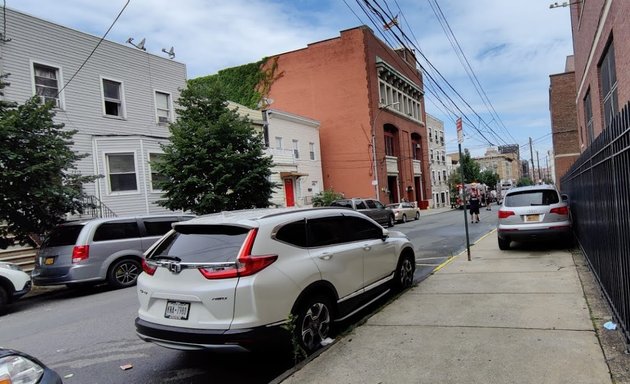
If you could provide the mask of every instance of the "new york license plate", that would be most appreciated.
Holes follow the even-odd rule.
[[[186,302],[174,301],[167,301],[164,318],[179,320],[187,320],[189,315],[190,303]]]
[[[531,215],[525,215],[525,222],[538,222],[540,217],[541,216],[537,214],[533,214]]]

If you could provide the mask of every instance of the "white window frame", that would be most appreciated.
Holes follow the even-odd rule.
[[[140,194],[140,186],[138,160],[138,156],[135,150],[123,150],[119,151],[108,151],[103,153],[103,162],[106,173],[107,186],[107,190],[108,194],[113,196],[122,195],[131,195]],[[136,181],[136,190],[118,191],[112,191],[110,176],[110,170],[108,158],[109,155],[122,155],[125,154],[132,154],[134,158],[134,169]]]
[[[173,122],[173,114],[172,97],[172,93],[156,89],[154,89],[154,94],[155,116],[155,120],[157,124],[167,124]],[[161,123],[159,119],[160,118],[158,111],[163,109],[158,108],[157,97],[158,93],[168,96],[167,103],[167,121]]]
[[[34,66],[39,65],[48,67],[56,69],[57,73],[57,84],[59,92],[58,97],[58,105],[55,107],[56,109],[65,110],[65,105],[64,90],[62,89],[64,85],[63,76],[63,72],[61,66],[47,62],[38,60],[33,60],[29,60],[30,66],[30,76],[32,84],[32,93],[35,97],[37,94],[36,90],[35,75],[35,71]]]
[[[109,77],[100,76],[100,92],[102,103],[102,109],[103,117],[117,119],[127,119],[125,96],[125,92],[124,81]],[[106,114],[105,101],[104,88],[103,84],[104,80],[115,82],[120,84],[120,103],[121,113],[119,116]]]
[[[275,139],[275,144],[274,148],[277,150],[282,150],[283,148],[282,137],[276,136]]]
[[[299,159],[300,158],[299,149],[299,143],[297,139],[293,139],[292,142],[293,149],[292,147],[293,152],[293,156],[295,159]]]
[[[160,189],[154,189],[153,186],[153,175],[151,163],[151,155],[164,155],[164,153],[162,152],[153,151],[149,151],[147,155],[148,160],[147,164],[148,164],[149,177],[149,181],[150,191],[153,193],[163,193],[164,191]]]
[[[310,160],[316,160],[315,151],[315,143],[311,142],[309,144],[309,156]]]

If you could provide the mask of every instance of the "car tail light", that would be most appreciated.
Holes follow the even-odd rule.
[[[81,245],[79,246],[74,246],[72,253],[72,263],[77,263],[83,260],[85,260],[89,258],[89,245]]]
[[[154,263],[146,260],[147,259],[143,259],[142,262],[142,268],[144,272],[151,276],[153,276],[155,272],[157,269],[157,264]]]
[[[516,214],[512,211],[503,210],[499,210],[498,213],[498,218],[500,219],[504,219],[510,216],[514,215]]]
[[[199,268],[199,270],[206,279],[221,279],[248,276],[255,274],[268,266],[277,260],[278,255],[261,255],[252,256],[251,252],[258,230],[255,228],[250,230],[240,250],[237,258],[237,262],[232,265],[214,269],[206,268]]]
[[[563,206],[563,207],[552,208],[550,211],[550,213],[555,213],[559,215],[568,215],[569,213],[568,207],[567,206]]]

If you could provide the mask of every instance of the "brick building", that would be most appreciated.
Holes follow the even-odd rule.
[[[575,73],[577,117],[580,148],[582,152],[601,133],[611,119],[630,98],[630,26],[630,0],[590,0],[573,2],[570,7],[575,61]]]
[[[554,152],[554,177],[557,187],[561,188],[560,182],[561,178],[580,155],[580,146],[575,101],[576,97],[575,76],[573,56],[569,56],[567,59],[564,73],[556,74],[550,76],[550,86],[549,90],[552,137]]]
[[[347,197],[376,197],[383,202],[418,201],[421,207],[426,207],[432,196],[428,168],[428,144],[425,123],[424,94],[421,74],[416,67],[414,54],[407,50],[393,50],[375,36],[370,28],[363,26],[341,32],[339,37],[309,44],[306,48],[273,56],[267,62],[268,68],[276,74],[273,81],[263,93],[264,100],[273,100],[273,107],[315,119],[320,122],[321,151],[324,187],[343,193]]]

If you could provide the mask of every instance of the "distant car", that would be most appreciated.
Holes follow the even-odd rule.
[[[548,185],[537,185],[512,188],[506,191],[498,213],[498,245],[501,250],[506,250],[510,248],[511,241],[526,241],[559,240],[568,243],[572,243],[573,237],[569,206],[558,193],[554,186]]]
[[[40,286],[67,284],[70,288],[104,282],[116,288],[122,288],[135,285],[137,277],[141,272],[142,255],[152,244],[171,229],[172,223],[192,218],[192,215],[145,215],[147,216],[103,218],[64,223],[56,227],[45,239],[35,260],[35,267],[32,273],[33,283]]]
[[[21,268],[16,264],[5,262],[0,262],[0,314],[3,314],[6,310],[9,304],[15,301],[29,292],[31,288],[31,279],[29,275],[21,270]]]
[[[62,384],[62,380],[56,372],[46,366],[39,360],[25,353],[9,349],[0,348],[0,383],[5,383],[9,384],[13,383],[36,384]]]
[[[392,227],[394,226],[396,221],[394,213],[391,209],[387,207],[378,200],[358,198],[354,198],[350,199],[342,199],[331,202],[331,207],[339,207],[352,209],[368,216],[383,226]]]
[[[402,203],[388,204],[387,207],[393,210],[395,216],[395,220],[401,222],[405,223],[410,219],[419,220],[420,216],[420,209],[412,204],[407,202],[400,202]]]
[[[387,230],[365,215],[346,209],[324,207],[308,209],[279,208],[246,210],[210,215],[174,224],[174,229],[147,251],[137,288],[140,305],[135,331],[141,339],[169,348],[187,350],[241,351],[280,345],[294,339],[308,354],[318,349],[333,332],[335,323],[348,318],[391,290],[399,290],[412,285],[415,266],[415,256],[412,244],[404,234]],[[294,328],[292,338],[287,328]]]

